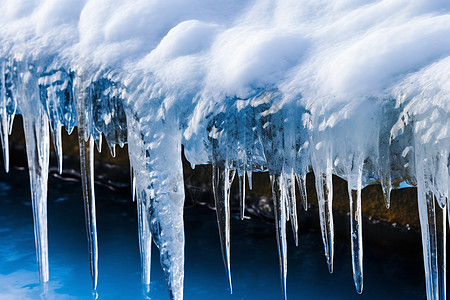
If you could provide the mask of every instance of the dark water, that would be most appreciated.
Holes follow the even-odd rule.
[[[0,299],[91,299],[89,267],[80,184],[75,181],[63,181],[49,177],[49,205],[48,209],[50,280],[45,294],[39,284],[35,256],[31,209],[27,171],[12,170],[10,174],[0,173]],[[267,224],[257,220],[232,220],[232,235],[231,256],[234,293],[230,296],[221,256],[215,219],[215,212],[205,207],[199,206],[185,210],[186,236],[185,299],[282,299],[280,284],[275,236],[272,224]],[[425,299],[424,275],[420,253],[415,250],[410,253],[403,253],[366,246],[364,254],[364,291],[361,296],[356,293],[353,285],[350,261],[349,241],[336,239],[335,270],[331,276],[327,270],[320,234],[312,230],[300,231],[300,247],[296,248],[291,237],[289,241],[288,299]],[[130,202],[128,195],[99,186],[96,190],[99,245],[99,278],[98,287],[99,299],[142,299],[135,205]],[[151,299],[168,299],[157,252],[153,248]]]

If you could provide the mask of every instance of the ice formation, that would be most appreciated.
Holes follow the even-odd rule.
[[[363,260],[361,216],[361,190],[365,185],[381,183],[388,208],[391,190],[405,184],[417,187],[428,300],[446,298],[446,231],[450,162],[450,6],[447,1],[429,0],[408,1],[400,0],[359,1],[262,0],[232,1],[138,0],[134,1],[102,0],[3,0],[0,5],[0,94],[1,138],[5,167],[8,172],[8,139],[15,113],[23,116],[31,186],[37,257],[41,282],[49,280],[46,213],[47,179],[51,133],[60,171],[62,167],[61,129],[65,128],[69,133],[78,125],[82,181],[93,288],[97,282],[97,241],[93,176],[93,151],[104,135],[113,156],[116,145],[128,144],[134,198],[137,202],[143,284],[150,284],[150,252],[152,240],[158,246],[171,300],[183,298],[184,233],[183,222],[184,191],[181,148],[192,165],[211,163],[218,224],[224,260],[231,286],[229,200],[231,182],[237,177],[241,187],[241,204],[245,205],[246,176],[251,187],[251,172],[269,171],[272,186],[282,286],[286,298],[287,255],[286,224],[290,220],[297,244],[296,180],[305,209],[307,201],[305,182],[307,172],[314,171],[324,249],[330,272],[333,268],[334,229],[332,207],[332,174],[348,180],[353,273],[357,293],[363,291]]]

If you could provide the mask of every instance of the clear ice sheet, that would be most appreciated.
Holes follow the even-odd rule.
[[[306,173],[314,170],[322,236],[329,272],[333,271],[334,238],[332,176],[339,176],[349,181],[353,275],[357,292],[361,292],[363,284],[361,208],[361,188],[369,184],[381,184],[388,209],[391,190],[400,187],[399,182],[417,187],[428,299],[445,299],[446,231],[450,177],[450,5],[444,1],[374,1],[364,5],[340,1],[317,3],[309,1],[222,1],[202,0],[194,4],[189,1],[114,1],[107,5],[98,0],[76,2],[65,0],[58,5],[51,1],[20,2],[9,0],[0,3],[0,42],[0,131],[5,169],[9,166],[8,139],[15,113],[23,116],[31,187],[38,267],[42,282],[48,281],[48,260],[46,202],[50,134],[57,156],[58,170],[63,171],[61,129],[70,132],[78,125],[88,237],[94,290],[96,285],[96,245],[92,155],[95,142],[99,151],[104,137],[113,157],[117,146],[128,144],[134,198],[137,202],[143,284],[150,283],[151,241],[157,244],[171,299],[183,299],[184,236],[183,217],[184,193],[181,148],[192,165],[213,163],[213,185],[222,251],[231,289],[229,186],[237,172],[241,191],[241,219],[245,211],[245,176],[252,189],[252,172],[268,171],[271,176],[282,287],[285,297],[287,272],[286,221],[291,223],[295,243],[299,245],[295,185],[297,181],[303,208],[307,210]]]

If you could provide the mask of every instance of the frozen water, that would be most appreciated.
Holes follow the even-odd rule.
[[[363,284],[362,264],[361,189],[368,184],[381,183],[385,195],[386,207],[390,207],[390,190],[407,185],[417,185],[428,299],[445,299],[445,274],[446,216],[450,179],[450,5],[445,1],[372,1],[362,4],[346,0],[328,2],[283,0],[245,1],[133,1],[5,0],[0,5],[0,71],[0,130],[5,166],[8,171],[8,135],[16,112],[23,115],[33,203],[37,257],[42,282],[48,281],[48,256],[46,214],[47,177],[50,131],[58,159],[58,168],[62,170],[61,127],[70,132],[78,125],[83,174],[84,197],[94,290],[97,276],[95,208],[92,162],[93,143],[100,147],[103,135],[113,156],[116,146],[128,143],[134,195],[138,203],[143,282],[149,284],[151,238],[158,247],[171,299],[183,299],[184,236],[183,217],[184,192],[181,148],[192,165],[212,163],[218,222],[225,263],[231,285],[228,190],[236,171],[242,188],[242,205],[245,205],[245,173],[251,189],[251,172],[268,171],[272,179],[279,255],[283,290],[286,291],[287,262],[286,245],[286,222],[290,221],[296,238],[298,229],[296,221],[295,177],[300,188],[303,207],[307,208],[305,173],[315,171],[323,242],[330,273],[333,269],[334,239],[332,204],[332,174],[348,179],[349,187],[354,279],[357,291],[361,293]]]

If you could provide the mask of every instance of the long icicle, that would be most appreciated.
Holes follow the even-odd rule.
[[[90,270],[92,281],[92,289],[96,291],[98,278],[98,248],[96,218],[96,216],[94,182],[94,142],[91,135],[86,143],[83,138],[83,137],[80,133],[80,125],[78,128],[79,136],[80,158],[80,166],[82,185],[84,204],[85,218],[88,242],[89,252]]]
[[[283,181],[285,185],[286,197],[287,200],[285,205],[289,206],[289,210],[290,218],[289,218],[291,225],[296,246],[298,246],[298,226],[297,207],[297,203],[295,189],[295,176],[292,168],[290,173],[284,173],[283,176],[284,180]]]
[[[283,200],[282,189],[283,182],[282,176],[272,174],[270,177],[272,187],[272,191],[274,206],[274,210],[276,233],[277,243],[279,258],[280,274],[283,297],[287,300],[286,282],[287,284],[287,251],[286,228],[286,214],[285,201]]]
[[[3,154],[3,160],[6,173],[10,172],[9,171],[9,126],[8,121],[7,110],[6,106],[7,100],[6,84],[5,63],[3,62],[1,67],[0,74],[1,78],[0,79],[0,134],[2,146]]]
[[[295,174],[297,181],[298,186],[300,194],[303,207],[303,208],[306,212],[308,209],[307,195],[306,180],[306,174]]]
[[[52,130],[52,137],[55,151],[57,160],[58,172],[60,174],[62,174],[63,166],[63,158],[62,139],[61,132],[62,126],[59,122],[56,126],[56,129]]]
[[[245,175],[246,171],[245,170],[245,165],[242,174],[240,174],[238,178],[239,180],[240,208],[240,219],[243,220],[245,216],[245,206],[246,188],[246,184]]]
[[[325,254],[327,261],[328,269],[331,274],[333,271],[334,245],[334,226],[332,210],[332,201],[333,193],[331,168],[327,167],[326,173],[320,172],[315,176],[316,186],[319,208],[319,215],[320,223]]]
[[[347,172],[348,178],[348,188],[350,212],[351,247],[353,278],[356,290],[360,295],[363,290],[363,255],[362,232],[362,223],[361,200],[362,180],[363,160],[354,160],[352,164],[354,169]]]
[[[446,272],[446,254],[447,250],[446,246],[447,224],[447,210],[445,206],[443,208],[437,207],[439,213],[438,214],[437,224],[438,228],[438,253],[441,253],[438,257],[439,275],[440,291],[439,289],[440,300],[446,300],[446,289],[447,285]]]
[[[232,294],[231,266],[230,268],[230,193],[231,184],[235,175],[235,170],[231,170],[227,165],[226,167],[227,162],[225,162],[225,166],[214,163],[212,169],[213,190],[215,202],[217,220],[221,245],[222,254],[226,270],[230,288]]]
[[[80,152],[80,166],[82,186],[84,205],[85,217],[85,221],[88,241],[89,253],[90,270],[92,281],[92,287],[94,291],[97,289],[98,273],[98,246],[97,235],[96,214],[95,199],[94,176],[94,141],[88,130],[89,115],[86,111],[86,105],[85,103],[87,95],[80,78],[77,77],[76,84],[78,131],[78,136]]]
[[[48,257],[47,209],[47,198],[50,137],[49,136],[49,125],[48,118],[41,104],[39,91],[35,69],[30,67],[26,62],[20,62],[17,67],[17,71],[20,79],[18,83],[17,99],[20,103],[23,120],[28,165],[29,169],[31,194],[33,214],[34,232],[39,275],[41,283],[45,283],[49,280]]]
[[[425,272],[427,299],[432,300],[439,300],[446,299],[446,222],[445,209],[442,210],[442,217],[438,216],[436,209],[439,213],[440,209],[436,204],[433,192],[433,179],[428,165],[429,161],[424,156],[421,149],[416,146],[415,149],[416,171],[418,200],[419,216],[421,227],[423,254]]]
[[[138,216],[139,245],[140,251],[141,262],[142,282],[147,293],[149,291],[151,270],[151,258],[152,236],[149,225],[149,205],[147,197],[136,192],[135,196],[136,196]],[[133,180],[135,177],[133,174]]]
[[[40,280],[44,283],[49,280],[48,255],[47,211],[47,190],[48,174],[49,152],[49,129],[47,117],[44,112],[31,116],[23,114],[23,119],[28,161],[33,212],[34,231],[37,257]]]

